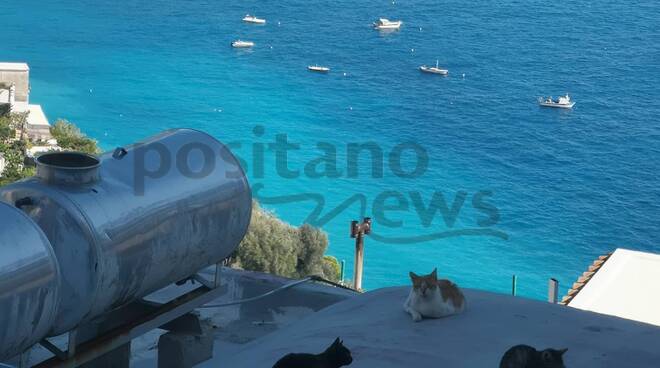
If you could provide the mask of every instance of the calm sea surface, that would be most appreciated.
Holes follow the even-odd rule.
[[[519,276],[519,294],[535,298],[545,298],[548,277],[558,278],[564,291],[595,257],[619,247],[660,252],[660,4],[654,0],[626,1],[552,1],[358,1],[192,1],[59,1],[7,0],[0,11],[0,60],[28,62],[31,66],[32,102],[42,104],[49,119],[64,118],[76,123],[106,149],[138,140],[168,128],[189,127],[203,130],[230,144],[247,163],[250,177],[265,205],[293,225],[308,221],[323,225],[331,240],[329,253],[347,261],[347,276],[352,274],[353,242],[348,236],[348,223],[362,213],[374,216],[374,234],[366,240],[365,287],[370,288],[406,283],[409,269],[424,274],[434,267],[463,286],[509,293],[512,273]],[[383,155],[370,162],[366,151],[359,157],[357,178],[349,171],[348,144],[376,142]],[[316,144],[336,153],[336,177],[314,178],[309,169],[323,153]],[[537,96],[569,92],[577,103],[572,111],[541,109],[536,103]],[[276,155],[267,148],[261,162],[259,151],[282,135],[300,148],[288,151],[287,167],[276,170]],[[401,31],[383,34],[369,28],[378,16],[404,20]],[[414,142],[430,157],[413,179],[396,175],[415,170],[418,159],[407,142]],[[417,66],[437,62],[451,70],[447,78],[419,73]],[[257,43],[251,51],[236,51],[228,45],[238,37]],[[265,26],[247,25],[240,20],[247,12],[268,19]],[[309,73],[305,66],[318,63],[333,68],[328,75]]]

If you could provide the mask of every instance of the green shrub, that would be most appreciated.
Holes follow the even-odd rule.
[[[282,276],[294,278],[300,278],[312,275],[319,275],[337,282],[340,273],[331,267],[325,266],[324,255],[328,245],[328,238],[326,233],[319,229],[306,224],[298,228],[292,226],[279,219],[272,213],[261,208],[255,200],[253,204],[252,218],[247,234],[230,260],[231,265],[249,270],[265,272]]]
[[[96,141],[84,135],[77,126],[65,120],[57,120],[50,129],[51,134],[57,141],[59,146],[65,150],[77,151],[92,154],[96,154],[100,152]]]
[[[25,165],[27,148],[36,143],[41,143],[29,141],[25,135],[22,135],[23,140],[16,137],[16,130],[24,128],[27,116],[27,113],[12,113],[8,115],[0,117],[0,153],[5,158],[6,167],[0,175],[0,186],[34,175],[35,167]],[[51,133],[58,141],[58,145],[64,149],[68,150],[72,150],[95,154],[99,152],[96,141],[87,137],[73,124],[59,119],[51,128]]]
[[[329,280],[336,281],[340,281],[341,271],[341,267],[337,259],[337,258],[327,255],[323,257],[323,263],[322,265],[323,269],[323,273]]]
[[[8,114],[10,115],[0,116],[0,143],[6,143],[10,140],[15,138],[16,134],[16,128],[21,124],[23,119],[28,115],[26,114]]]
[[[295,249],[296,245],[296,236],[295,229],[284,223],[272,214],[261,209],[255,202],[253,206],[252,219],[247,233],[238,248],[233,259],[234,265],[250,270],[260,271],[285,276],[293,276],[296,272],[297,253]]]

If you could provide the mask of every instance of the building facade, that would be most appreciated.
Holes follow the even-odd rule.
[[[26,123],[22,128],[27,137],[35,141],[47,141],[51,139],[50,126],[47,118],[40,105],[29,104],[30,84],[30,69],[27,63],[0,62],[0,113],[10,111],[14,113],[27,113]]]
[[[19,103],[29,104],[29,95],[30,91],[29,76],[29,66],[25,63],[14,63],[0,62],[0,84],[3,84],[8,87],[14,85],[15,90],[14,93],[14,100]],[[0,92],[0,101],[4,102],[9,99],[8,90],[4,89],[5,91]]]

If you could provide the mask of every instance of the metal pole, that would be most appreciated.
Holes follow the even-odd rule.
[[[515,296],[516,296],[517,292],[517,276],[514,274],[512,277],[512,295]]]
[[[76,354],[78,329],[74,329],[69,332],[68,339],[68,343],[67,358],[71,358]]]
[[[30,350],[29,350],[25,352],[19,355],[19,364],[18,368],[29,368],[30,352]],[[1,363],[0,366],[2,366]]]
[[[556,279],[552,278],[549,280],[548,287],[548,302],[555,304],[558,302],[558,293],[559,283]]]
[[[350,228],[350,237],[356,239],[354,265],[354,288],[357,290],[361,290],[362,286],[363,264],[364,256],[364,235],[367,235],[371,233],[371,218],[365,217],[361,223],[352,220]]]
[[[221,272],[224,261],[223,261],[216,263],[215,269],[214,282],[213,284],[215,289],[216,288],[219,287],[221,283]]]
[[[341,263],[340,280],[341,281],[343,282],[345,278],[345,264],[346,264],[345,260],[342,260]]]
[[[354,288],[359,291],[362,287],[363,264],[364,254],[364,247],[363,236],[360,232],[356,238],[355,262],[354,279]]]

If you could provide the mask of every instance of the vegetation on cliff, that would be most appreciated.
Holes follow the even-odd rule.
[[[230,265],[249,270],[260,271],[287,277],[300,278],[310,275],[318,275],[333,281],[339,281],[339,266],[337,261],[334,257],[324,256],[328,243],[328,238],[326,232],[307,224],[297,227],[292,226],[279,219],[271,212],[264,209],[255,201],[253,205],[252,219],[247,234],[231,258]]]
[[[100,152],[96,141],[88,137],[84,134],[81,131],[77,126],[65,120],[60,119],[54,123],[50,130],[52,137],[58,141],[58,146],[65,150],[77,151],[92,154],[96,154]]]
[[[4,185],[34,174],[34,168],[25,165],[25,153],[29,143],[27,139],[21,136],[17,133],[25,124],[25,120],[28,114],[19,114],[16,113],[12,114],[0,115],[0,160],[4,167],[0,174],[0,185]]]

